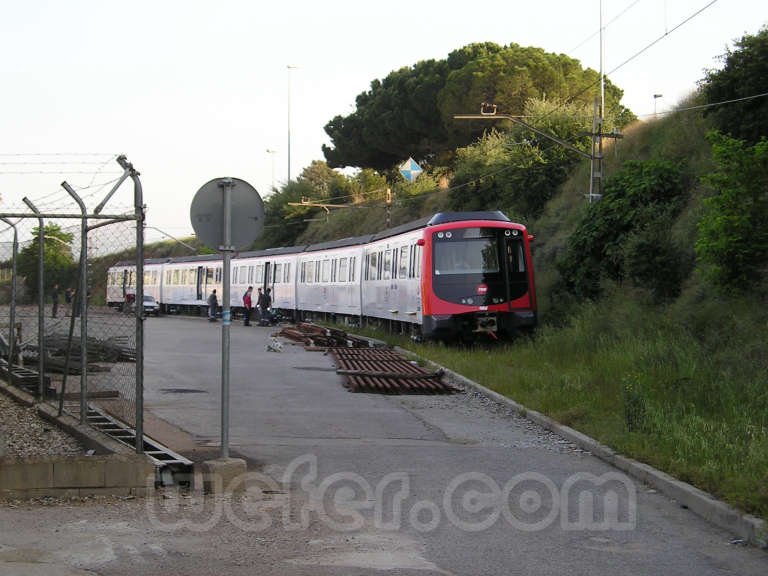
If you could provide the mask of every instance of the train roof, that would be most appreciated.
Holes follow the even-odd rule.
[[[444,223],[479,220],[512,222],[505,214],[498,211],[446,212],[441,212],[372,234],[347,238],[308,245],[270,248],[264,250],[240,252],[235,259],[242,258],[271,256],[312,252],[365,244],[423,228]],[[199,261],[222,260],[222,255],[215,253],[182,257],[145,259],[145,264],[198,262]],[[133,261],[120,261],[113,266],[127,266],[136,265]]]
[[[374,235],[363,235],[365,236],[350,237],[338,240],[328,241],[307,246],[305,252],[311,252],[344,247],[359,245],[372,241]]]
[[[256,257],[280,255],[298,253],[304,252],[307,246],[303,245],[301,246],[282,247],[270,248],[262,250],[242,252],[238,254],[237,258],[243,258]]]
[[[474,211],[472,212],[445,212],[437,213],[428,220],[427,224],[428,226],[452,222],[456,222],[470,220],[482,220],[512,222],[507,216],[500,211]]]

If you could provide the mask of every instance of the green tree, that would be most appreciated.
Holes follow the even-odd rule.
[[[591,205],[585,217],[568,240],[566,252],[557,265],[561,278],[555,292],[562,291],[581,298],[595,298],[601,294],[600,279],[605,277],[618,282],[627,278],[637,285],[648,289],[658,295],[675,295],[683,278],[678,270],[680,260],[669,235],[664,231],[684,207],[687,200],[687,189],[683,184],[679,165],[666,161],[653,160],[645,162],[627,162],[605,183],[603,199]]]
[[[477,210],[500,209],[522,221],[538,216],[546,203],[566,179],[571,168],[583,159],[577,154],[518,125],[514,125],[506,132],[489,131],[475,143],[457,151],[456,170],[452,181],[451,206],[453,210]],[[524,108],[525,115],[537,115],[543,119],[538,127],[587,150],[589,140],[580,134],[589,128],[591,121],[587,115],[585,106],[580,104],[561,104],[555,101],[543,101],[530,99]]]
[[[768,93],[768,25],[755,35],[746,35],[736,42],[736,50],[728,50],[720,58],[725,62],[722,70],[709,70],[700,88],[706,103],[715,103]],[[753,144],[768,136],[768,98],[760,97],[705,109],[705,115],[711,115],[720,131]]]
[[[44,293],[48,293],[54,284],[62,285],[71,283],[75,275],[76,265],[73,258],[71,245],[74,235],[63,231],[57,224],[45,224],[43,241],[44,255]],[[18,261],[18,272],[24,279],[26,292],[34,298],[38,296],[39,244],[39,226],[32,230],[33,240],[19,252]]]
[[[741,291],[754,286],[765,273],[768,260],[768,143],[765,139],[753,146],[748,146],[744,141],[733,139],[718,133],[711,133],[709,137],[713,150],[717,170],[703,178],[717,193],[704,201],[704,212],[699,222],[696,249],[698,260],[703,266],[704,274],[721,291]]]
[[[357,96],[355,111],[347,116],[336,116],[324,127],[333,144],[322,148],[328,163],[331,167],[354,166],[386,170],[410,155],[421,163],[444,162],[457,146],[467,146],[488,126],[465,123],[457,126],[453,114],[478,111],[481,101],[494,101],[504,113],[521,114],[530,98],[569,101],[590,105],[599,90],[598,73],[583,69],[578,61],[563,55],[548,53],[539,48],[484,43],[466,46],[450,53],[446,60],[429,60],[391,72],[385,79],[372,81],[370,90]],[[608,114],[623,125],[635,117],[619,104],[623,92],[608,81],[606,88]]]

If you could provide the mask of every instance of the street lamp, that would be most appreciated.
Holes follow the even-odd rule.
[[[279,153],[277,152],[279,151],[271,149],[267,148],[266,152],[271,155],[272,161],[271,160],[272,180],[272,191],[276,190],[275,189],[275,154]]]
[[[288,87],[287,110],[288,137],[287,154],[288,176],[288,183],[291,179],[291,70],[297,69],[297,66],[287,65],[288,75]]]
[[[653,95],[654,101],[654,118],[658,117],[657,116],[657,99],[663,97],[663,94],[655,94]]]

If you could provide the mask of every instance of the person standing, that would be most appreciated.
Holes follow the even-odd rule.
[[[218,300],[216,292],[216,289],[214,289],[208,298],[208,318],[210,322],[215,322],[217,321],[216,317],[218,305]]]
[[[257,291],[258,292],[257,296],[256,307],[258,318],[258,323],[260,326],[262,317],[261,311],[261,307],[263,298],[262,288],[260,286]]]
[[[271,297],[270,295],[271,289],[267,288],[265,293],[261,296],[260,303],[260,325],[270,325],[270,315],[269,310],[271,306]]]
[[[249,286],[246,292],[243,297],[243,301],[245,310],[244,315],[244,326],[250,326],[250,318],[252,307],[252,297],[253,287]]]
[[[52,300],[52,318],[56,318],[58,309],[58,285],[56,282],[53,286],[51,294]]]

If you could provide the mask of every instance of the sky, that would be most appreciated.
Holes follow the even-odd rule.
[[[4,54],[0,95],[0,213],[28,212],[20,200],[26,196],[44,210],[75,212],[76,208],[59,184],[66,179],[93,207],[102,199],[121,172],[113,157],[124,153],[141,174],[147,213],[147,241],[162,239],[164,233],[181,238],[192,234],[189,211],[194,194],[210,179],[232,175],[251,183],[262,196],[288,180],[288,133],[291,137],[291,177],[295,179],[313,160],[324,160],[321,146],[330,142],[322,127],[335,116],[352,113],[356,96],[393,70],[427,59],[443,59],[453,50],[474,42],[515,43],[569,55],[594,70],[600,70],[600,0],[564,0],[512,1],[478,4],[448,0],[367,2],[345,0],[262,2],[258,1],[136,0],[121,2],[110,0],[1,0],[0,52]],[[695,89],[705,70],[721,66],[718,58],[734,40],[768,25],[768,3],[764,0],[718,0],[678,28],[712,0],[602,0],[604,31],[604,69],[611,81],[625,91],[622,103],[646,121],[655,113],[667,111]],[[132,185],[124,183],[109,205],[114,210],[132,205]],[[658,39],[656,43],[628,63],[622,63]]]

